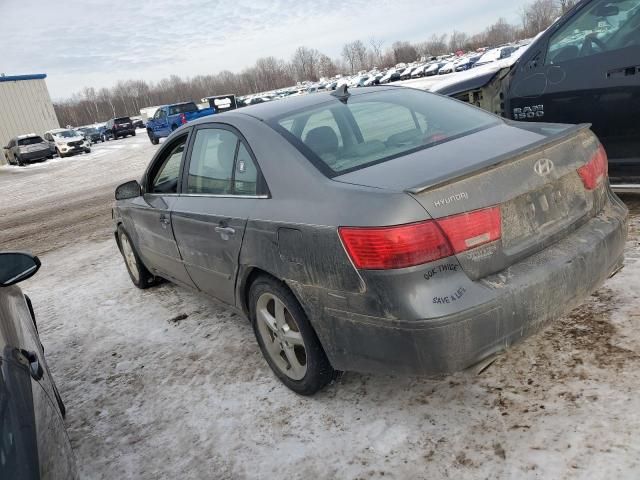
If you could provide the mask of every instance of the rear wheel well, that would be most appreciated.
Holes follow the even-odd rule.
[[[245,278],[243,283],[240,287],[241,295],[241,307],[246,316],[249,317],[249,293],[252,285],[258,278],[262,276],[269,277],[279,282],[280,282],[286,286],[286,283],[282,281],[273,275],[264,270],[257,267],[253,267],[249,273]]]

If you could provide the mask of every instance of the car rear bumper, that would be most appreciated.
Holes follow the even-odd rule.
[[[579,304],[622,266],[627,230],[627,208],[612,195],[603,212],[557,243],[497,274],[478,281],[492,292],[487,303],[476,304],[471,308],[451,315],[414,321],[407,321],[369,316],[324,306],[321,323],[316,329],[334,368],[341,370],[382,373],[399,373],[436,375],[463,370],[525,338]]]
[[[119,129],[113,134],[118,136],[133,135],[135,132],[135,128],[130,128],[132,129]]]
[[[41,161],[47,158],[52,155],[51,151],[48,149],[44,149],[46,150],[41,150],[33,152],[19,153],[20,160],[26,163],[30,162],[34,162]]]

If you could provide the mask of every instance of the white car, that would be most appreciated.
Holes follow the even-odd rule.
[[[416,78],[420,77],[424,74],[425,68],[428,66],[424,65],[420,65],[422,66],[418,66],[415,70],[413,70],[411,74],[411,78]]]
[[[456,62],[451,61],[442,66],[438,72],[439,75],[448,74],[454,72],[456,64]]]
[[[64,129],[60,128],[47,131],[44,135],[44,139],[48,142],[52,149],[55,150],[60,158],[78,153],[87,153],[91,152],[90,144],[81,133],[71,129]]]

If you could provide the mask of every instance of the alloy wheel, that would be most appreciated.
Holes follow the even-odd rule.
[[[307,358],[305,345],[296,320],[282,301],[272,293],[263,293],[259,298],[256,305],[256,318],[259,333],[270,357],[273,362],[282,373],[293,380],[301,380],[307,372]]]

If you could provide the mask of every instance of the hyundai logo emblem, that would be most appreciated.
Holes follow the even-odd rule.
[[[543,177],[549,175],[554,168],[554,163],[550,159],[544,158],[538,160],[534,165],[534,170],[536,174]]]

